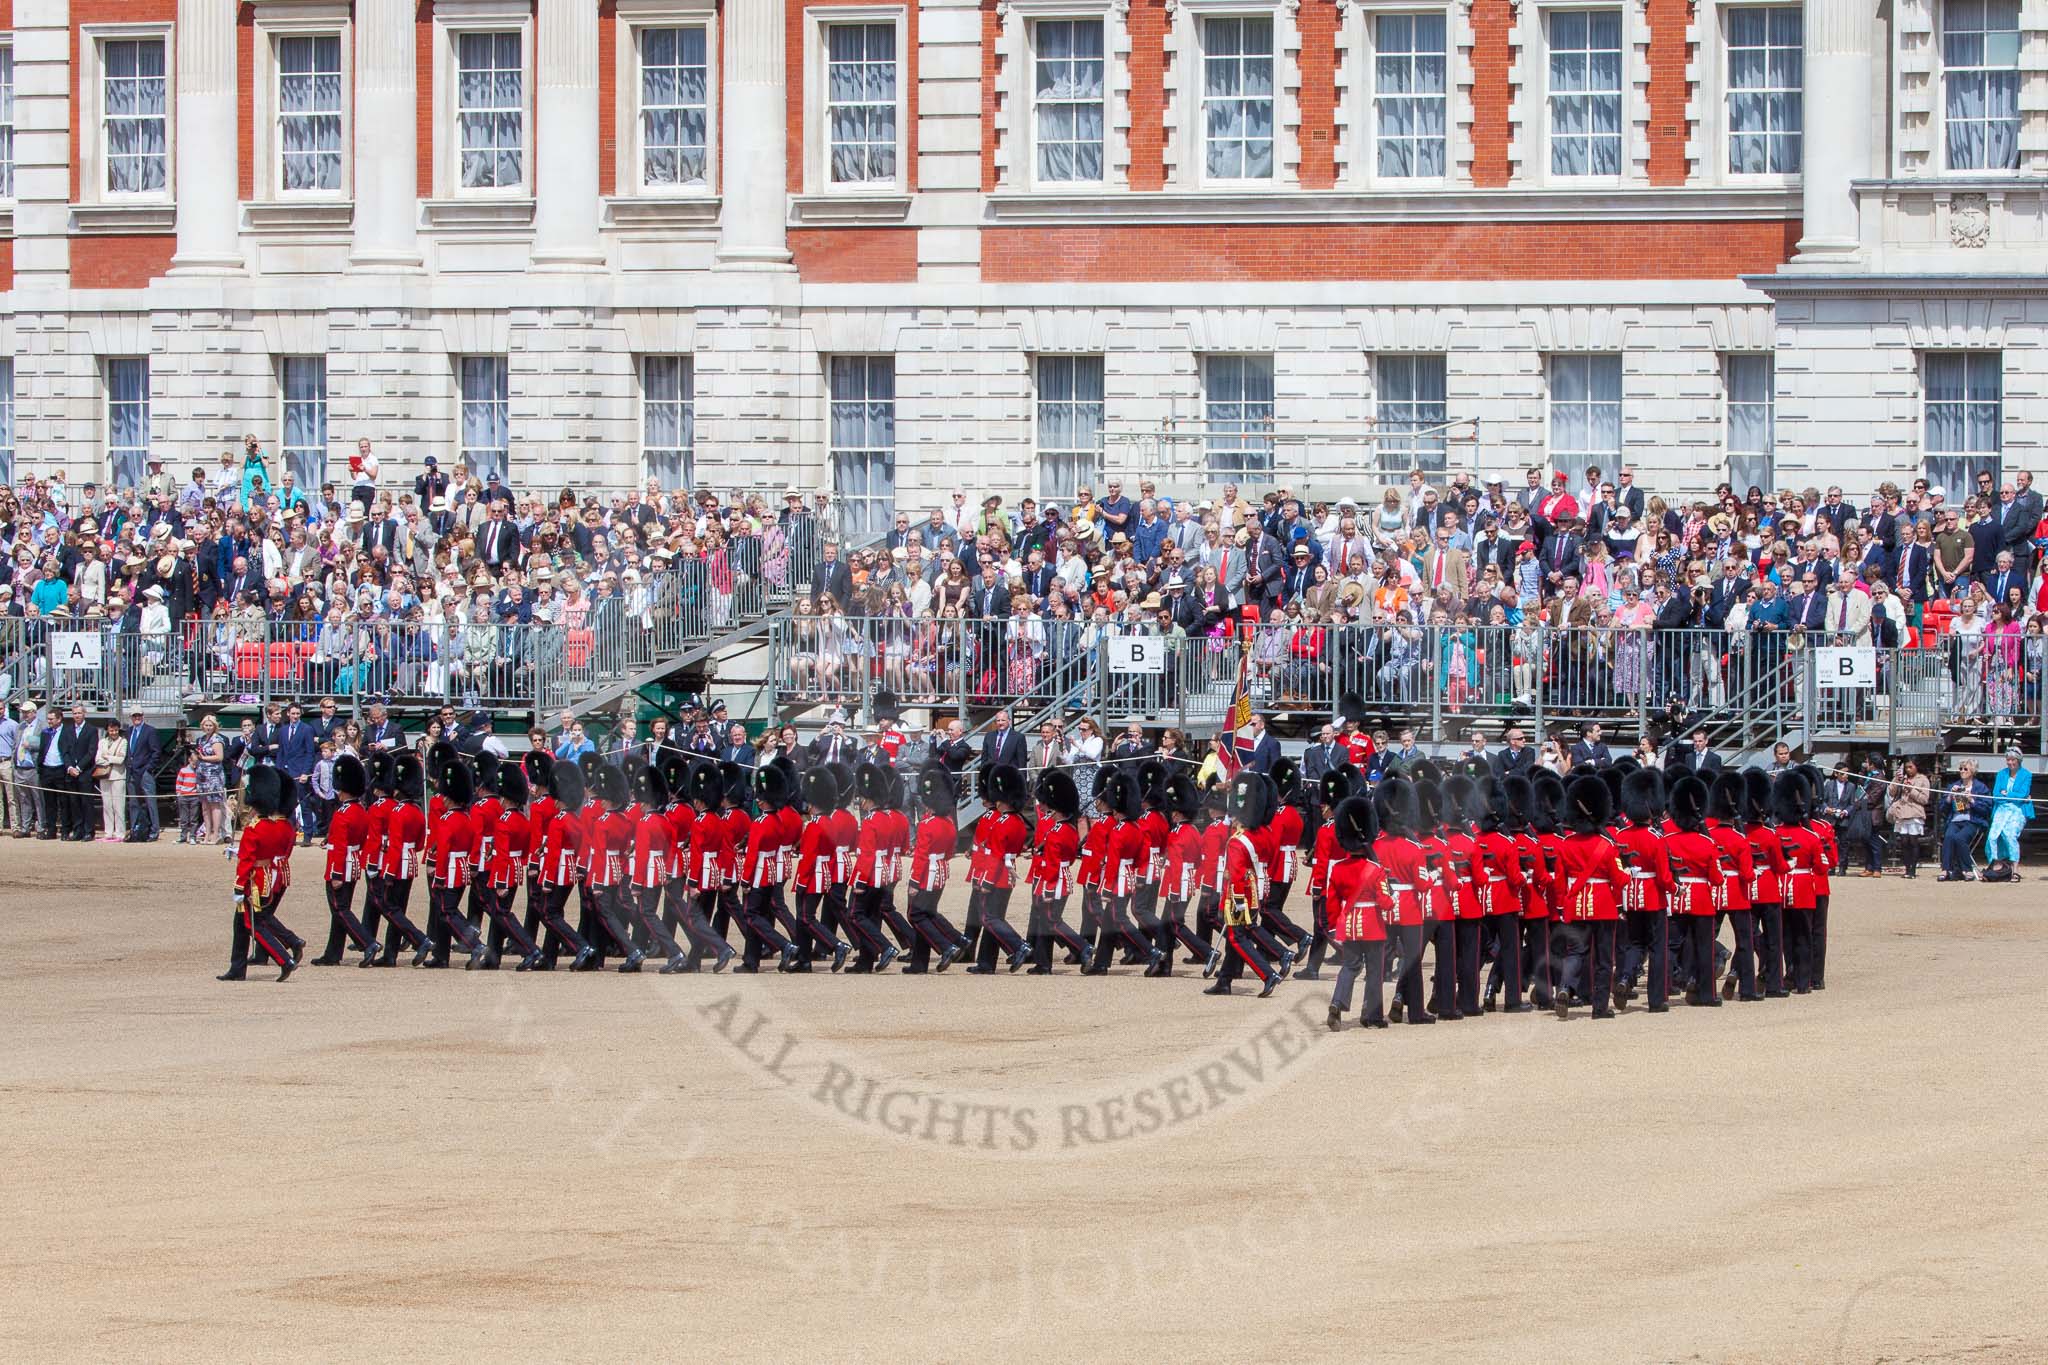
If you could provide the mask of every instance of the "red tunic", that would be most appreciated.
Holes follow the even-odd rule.
[[[389,798],[379,797],[366,806],[367,823],[362,848],[364,870],[374,874],[380,871],[388,821],[391,813],[397,809],[397,802]]]
[[[910,862],[910,883],[914,889],[926,890],[943,888],[947,882],[950,860],[957,848],[957,827],[951,818],[928,814],[917,826]]]
[[[724,812],[721,818],[730,833],[730,840],[726,847],[724,865],[721,870],[725,880],[732,882],[744,881],[746,855],[752,843],[752,820],[744,810],[735,807]]]
[[[1436,920],[1455,918],[1455,908],[1451,901],[1447,880],[1451,875],[1448,845],[1441,836],[1432,835],[1417,840],[1423,849],[1425,870],[1422,876],[1424,891],[1424,913],[1429,919]]]
[[[1720,846],[1708,833],[1681,830],[1665,837],[1666,852],[1677,884],[1671,913],[1693,916],[1714,916],[1721,907],[1724,883]]]
[[[1386,918],[1390,911],[1384,870],[1366,857],[1346,856],[1334,864],[1330,871],[1325,902],[1325,921],[1331,940],[1338,942],[1368,942],[1385,940]]]
[[[1706,823],[1706,834],[1716,845],[1719,855],[1719,867],[1723,878],[1718,909],[1725,911],[1744,911],[1752,909],[1750,887],[1755,880],[1752,848],[1746,835],[1716,820],[1710,819]]]
[[[1262,832],[1268,835],[1268,841],[1260,847],[1263,856],[1270,846],[1271,854],[1266,860],[1269,880],[1276,884],[1290,886],[1295,879],[1300,845],[1305,826],[1300,812],[1294,805],[1282,804]]]
[[[673,834],[667,817],[661,813],[643,810],[634,825],[631,861],[631,879],[634,886],[642,888],[659,888],[665,885],[669,876],[668,858],[673,846]]]
[[[474,841],[472,819],[467,811],[445,807],[438,820],[430,822],[427,851],[433,886],[445,888],[462,889],[468,885],[471,877],[470,859]]]
[[[1220,890],[1223,871],[1225,846],[1229,836],[1228,824],[1220,819],[1213,821],[1201,831],[1199,848],[1200,884],[1205,890]]]
[[[1476,838],[1462,830],[1453,830],[1444,840],[1448,855],[1448,889],[1457,919],[1477,919],[1483,917],[1484,912],[1477,889],[1484,876],[1483,863]]]
[[[1319,828],[1314,838],[1310,867],[1309,890],[1312,896],[1326,894],[1329,876],[1333,866],[1342,855],[1336,843],[1334,824],[1326,820]]]
[[[1484,914],[1489,916],[1521,913],[1526,892],[1520,851],[1516,839],[1496,831],[1481,834],[1477,840],[1480,857],[1479,896]]]
[[[540,858],[540,880],[544,886],[561,887],[573,884],[580,859],[583,823],[579,812],[567,812],[558,809],[544,827],[536,826],[541,829]]]
[[[885,866],[886,884],[893,885],[902,879],[913,840],[908,817],[904,812],[892,809],[879,812],[883,822],[884,847],[887,858]]]
[[[1413,839],[1382,834],[1373,845],[1373,860],[1385,873],[1384,895],[1388,898],[1387,911],[1389,923],[1404,926],[1420,926],[1424,921],[1427,899],[1426,880],[1427,872],[1422,845]]]
[[[1171,829],[1168,836],[1164,870],[1161,883],[1161,895],[1170,901],[1184,903],[1193,897],[1198,881],[1197,866],[1200,855],[1201,833],[1192,824],[1183,822]]]
[[[1781,904],[1783,897],[1783,879],[1787,869],[1783,846],[1775,830],[1763,824],[1752,824],[1745,835],[1751,851],[1751,877],[1748,893],[1752,907]]]
[[[420,871],[426,838],[426,821],[418,806],[408,802],[394,802],[385,822],[385,834],[379,870],[385,877],[396,880],[412,880]]]
[[[828,819],[835,859],[833,879],[835,885],[845,885],[851,878],[860,829],[860,822],[850,809],[842,808],[833,812]]]
[[[326,842],[325,877],[329,882],[350,883],[357,881],[365,866],[364,851],[371,828],[374,822],[368,809],[357,801],[348,801],[340,806],[330,819]]]
[[[699,816],[692,827],[691,868],[690,883],[702,891],[718,890],[727,882],[726,869],[730,861],[732,829],[718,812],[708,812]]]
[[[529,813],[514,809],[502,809],[491,839],[492,854],[488,872],[491,885],[502,890],[516,889],[522,881],[527,860],[531,849],[533,824]]]
[[[776,811],[772,817],[777,827],[777,844],[779,861],[774,878],[777,883],[786,881],[792,872],[798,843],[805,823],[804,817],[793,807],[785,806]]]
[[[1082,840],[1074,826],[1056,817],[1049,816],[1039,824],[1037,846],[1030,863],[1029,876],[1034,896],[1051,901],[1063,901],[1071,892],[1073,884],[1072,864],[1080,852]]]
[[[855,857],[851,871],[852,885],[858,888],[887,885],[890,881],[888,864],[890,860],[886,813],[877,811],[860,822]]]
[[[1232,918],[1231,909],[1237,909],[1237,918],[1256,923],[1260,907],[1268,890],[1265,864],[1255,843],[1258,830],[1249,835],[1235,832],[1226,838],[1221,888],[1226,925]]]
[[[1558,852],[1559,870],[1564,885],[1559,907],[1561,918],[1568,921],[1611,921],[1617,918],[1619,910],[1618,891],[1624,879],[1615,844],[1603,835],[1572,834],[1559,840]]]
[[[472,829],[472,844],[470,852],[470,865],[476,875],[482,875],[490,866],[492,854],[492,842],[495,836],[498,820],[503,810],[503,803],[496,797],[482,796],[469,807]]]
[[[1817,897],[1831,895],[1831,881],[1830,874],[1840,863],[1835,828],[1832,823],[1822,819],[1816,818],[1807,822],[1807,829],[1816,837],[1819,853],[1815,875],[1815,893]]]
[[[782,859],[780,850],[781,825],[772,812],[750,823],[744,862],[744,884],[751,888],[763,888],[775,884]]]
[[[1800,910],[1811,910],[1815,907],[1818,884],[1818,869],[1823,856],[1821,840],[1806,826],[1782,825],[1776,830],[1782,845],[1787,867],[1784,879],[1786,907]]]
[[[1543,848],[1537,836],[1525,830],[1514,837],[1517,864],[1521,871],[1522,913],[1525,919],[1542,921],[1551,917],[1552,886]]]
[[[282,893],[290,884],[290,857],[298,836],[291,822],[281,817],[262,817],[244,828],[238,840],[234,889],[237,895],[246,896],[259,903],[271,896]]]
[[[970,857],[969,876],[973,883],[1006,889],[1012,885],[1011,861],[1025,846],[1029,832],[1022,819],[1012,814],[997,812],[985,816],[977,823]]]
[[[634,839],[634,826],[632,820],[622,812],[608,811],[601,814],[593,830],[594,846],[590,851],[590,883],[593,887],[606,888],[625,884],[628,872],[628,862]]]
[[[1078,884],[1084,887],[1101,887],[1115,830],[1115,821],[1112,816],[1093,820],[1080,844],[1080,854],[1078,870]]]
[[[1612,835],[1621,852],[1626,880],[1623,887],[1623,910],[1660,913],[1666,910],[1675,892],[1675,876],[1664,845],[1667,836],[1654,829],[1629,823],[1617,828]]]
[[[670,837],[670,843],[667,856],[667,866],[671,880],[681,879],[687,882],[690,869],[691,848],[697,817],[694,807],[684,802],[673,805],[665,814]]]
[[[812,819],[806,822],[798,840],[795,886],[799,892],[822,894],[834,883],[837,854],[833,840],[830,816]]]
[[[1138,880],[1149,883],[1157,883],[1163,875],[1169,829],[1165,814],[1155,810],[1148,810],[1134,825],[1143,842],[1144,850],[1136,863]]]
[[[1150,853],[1149,844],[1138,822],[1119,821],[1110,842],[1109,858],[1104,879],[1104,890],[1113,897],[1131,894],[1136,888],[1140,872]]]

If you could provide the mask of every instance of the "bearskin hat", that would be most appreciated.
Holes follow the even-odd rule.
[[[940,765],[928,765],[918,772],[918,795],[923,806],[934,815],[943,818],[953,818],[957,809],[957,794],[950,773]]]
[[[1168,774],[1168,764],[1156,756],[1147,758],[1138,764],[1136,774],[1142,804],[1153,809],[1163,809],[1164,799],[1163,784]]]
[[[1435,761],[1425,756],[1417,759],[1406,767],[1406,775],[1414,782],[1431,781],[1440,781],[1443,775],[1443,770]]]
[[[425,796],[425,776],[423,760],[414,751],[402,751],[392,758],[393,791],[405,802],[417,804],[423,801]]]
[[[1270,778],[1274,786],[1278,800],[1283,803],[1291,804],[1298,798],[1301,779],[1299,762],[1289,757],[1281,757],[1272,764]]]
[[[671,792],[668,784],[656,765],[644,762],[638,768],[634,782],[634,794],[642,805],[650,811],[661,811],[670,804]]]
[[[1441,786],[1443,804],[1442,819],[1446,825],[1463,825],[1473,819],[1472,810],[1475,786],[1471,778],[1462,772],[1454,772],[1444,780]]]
[[[1420,818],[1414,784],[1405,777],[1395,776],[1381,782],[1372,795],[1378,825],[1389,837],[1412,837],[1418,829]]]
[[[619,768],[604,764],[600,768],[594,790],[597,798],[618,809],[623,809],[630,801],[628,783],[623,771]]]
[[[1051,811],[1061,820],[1071,822],[1080,817],[1081,801],[1078,787],[1070,773],[1061,768],[1050,768],[1041,774],[1037,784],[1036,797],[1038,804]]]
[[[1534,783],[1525,774],[1510,774],[1499,785],[1499,801],[1504,806],[1503,827],[1518,832],[1528,829],[1534,820],[1537,797]]]
[[[525,770],[522,765],[508,763],[500,765],[498,773],[498,797],[507,808],[517,810],[526,807],[530,799],[530,787]]]
[[[717,765],[709,762],[696,762],[690,764],[685,775],[684,790],[688,800],[692,803],[703,807],[706,812],[716,809],[723,802],[726,791],[725,781]]]
[[[1621,780],[1620,807],[1627,819],[1636,826],[1649,827],[1657,823],[1666,800],[1661,774],[1656,769],[1639,769],[1628,774]]]
[[[587,797],[586,786],[580,765],[564,762],[555,765],[552,772],[552,792],[557,805],[563,812],[572,814],[582,809],[586,803]]]
[[[372,751],[368,763],[369,782],[371,790],[382,793],[395,793],[398,788],[393,754],[387,750],[377,749]]]
[[[716,765],[723,788],[722,801],[736,806],[745,805],[751,786],[751,770],[731,760],[720,760]]]
[[[586,790],[596,791],[596,780],[599,773],[605,765],[594,751],[582,753],[576,761],[585,783]]]
[[[837,791],[837,807],[843,809],[850,808],[859,797],[859,787],[856,772],[852,765],[843,760],[826,765],[833,777]]]
[[[476,790],[483,793],[495,794],[499,791],[501,763],[497,756],[487,751],[480,751],[470,760],[473,765]]]
[[[1465,806],[1465,820],[1475,828],[1498,828],[1494,815],[1494,793],[1497,786],[1490,772],[1485,774],[1475,774],[1470,779],[1470,789]]]
[[[452,742],[442,739],[430,744],[425,757],[425,776],[430,785],[438,792],[444,786],[446,769],[461,756]]]
[[[285,809],[289,780],[281,770],[266,763],[252,767],[244,778],[243,803],[258,816],[269,817],[281,815]]]
[[[1250,831],[1262,828],[1269,822],[1280,804],[1278,791],[1270,776],[1246,769],[1236,774],[1231,781],[1227,801],[1231,819]]]
[[[1227,811],[1229,790],[1228,784],[1213,775],[1202,791],[1203,806],[1214,814],[1221,815]]]
[[[1672,786],[1668,796],[1672,821],[1682,830],[1696,832],[1701,829],[1706,815],[1710,794],[1707,784],[1696,776],[1688,774],[1679,778]]]
[[[458,809],[466,808],[476,800],[476,774],[468,758],[458,757],[445,767],[441,775],[440,792],[446,802],[451,806]]]
[[[779,809],[789,804],[796,796],[795,784],[786,768],[771,763],[756,768],[753,772],[751,785],[755,797],[763,809]]]
[[[551,785],[551,777],[555,762],[554,755],[543,749],[533,749],[523,755],[522,764],[531,790],[547,791]]]
[[[1731,825],[1741,826],[1747,823],[1744,807],[1746,803],[1746,782],[1741,772],[1722,770],[1715,775],[1710,786],[1708,812],[1711,817]]]
[[[819,765],[807,769],[800,775],[799,790],[806,805],[813,813],[822,815],[835,809],[839,802],[838,783],[829,766]]]
[[[1579,776],[1565,785],[1564,813],[1573,832],[1581,835],[1602,833],[1613,816],[1613,803],[1606,783],[1597,777]]]
[[[1338,721],[1363,725],[1369,712],[1363,695],[1356,691],[1347,691],[1338,697],[1335,708],[1335,717]]]
[[[342,754],[333,763],[333,785],[340,796],[353,800],[361,800],[369,790],[370,777],[361,760],[352,754]]]
[[[891,806],[891,775],[889,769],[870,761],[863,761],[855,770],[855,790],[859,799],[877,807]]]
[[[1556,833],[1565,826],[1565,784],[1558,775],[1546,769],[1540,770],[1534,781],[1535,802],[1532,808],[1533,823],[1539,833]]]
[[[1192,820],[1200,805],[1200,793],[1191,774],[1184,772],[1174,772],[1167,776],[1162,785],[1162,808],[1168,813]]]
[[[1331,818],[1335,841],[1345,852],[1355,855],[1369,855],[1379,831],[1379,824],[1372,800],[1361,796],[1348,796],[1337,805]]]
[[[1779,774],[1772,783],[1771,801],[1774,818],[1779,825],[1796,825],[1804,823],[1809,817],[1811,792],[1805,775],[1796,768]]]
[[[1319,798],[1321,804],[1333,810],[1346,799],[1356,794],[1362,789],[1363,776],[1354,765],[1344,762],[1333,767],[1318,778]]]
[[[1021,810],[1026,801],[1028,788],[1023,772],[1012,764],[998,764],[991,768],[983,777],[983,794],[991,806],[1001,804],[1015,810]]]
[[[695,761],[681,750],[664,748],[657,751],[656,765],[671,791],[679,794],[687,792],[689,774]]]
[[[1774,820],[1771,777],[1759,767],[1751,767],[1741,771],[1740,776],[1744,785],[1744,806],[1748,821],[1753,824],[1764,824]]]
[[[1417,779],[1413,784],[1418,820],[1417,828],[1425,835],[1436,833],[1442,827],[1444,802],[1440,784],[1435,779]]]

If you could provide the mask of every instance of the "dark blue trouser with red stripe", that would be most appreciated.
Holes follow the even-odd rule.
[[[1245,966],[1249,966],[1263,985],[1278,969],[1257,946],[1252,926],[1227,926],[1225,936],[1225,957],[1217,978],[1226,985],[1236,980]]]

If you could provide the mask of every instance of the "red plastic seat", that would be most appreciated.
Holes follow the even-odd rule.
[[[258,643],[248,642],[236,645],[234,655],[234,675],[237,681],[256,682],[262,677],[265,663],[264,647]]]

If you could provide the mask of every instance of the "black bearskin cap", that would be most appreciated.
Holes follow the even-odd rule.
[[[1280,803],[1278,792],[1272,779],[1258,772],[1246,770],[1234,775],[1229,788],[1228,807],[1230,818],[1248,830],[1263,828],[1276,812]]]
[[[333,766],[333,784],[338,794],[349,799],[361,800],[369,789],[370,777],[361,760],[352,754],[343,754],[336,759]]]
[[[554,756],[546,750],[537,749],[528,751],[521,759],[530,789],[545,791],[550,789],[552,772],[555,765]]]
[[[1731,825],[1739,826],[1747,824],[1744,809],[1746,798],[1746,781],[1740,772],[1724,769],[1715,775],[1710,788],[1708,812],[1711,817]]]
[[[507,763],[500,765],[498,776],[498,796],[506,807],[517,810],[525,808],[530,799],[529,783],[523,765]]]
[[[1655,825],[1665,804],[1666,796],[1661,774],[1656,769],[1639,769],[1627,774],[1621,781],[1620,806],[1627,819],[1634,825],[1649,827]]]
[[[1418,829],[1420,817],[1414,785],[1406,778],[1397,776],[1386,779],[1374,791],[1373,798],[1378,824],[1389,837],[1412,837]]]
[[[997,764],[986,773],[983,780],[984,795],[991,805],[1002,804],[1014,810],[1021,810],[1027,799],[1027,784],[1023,772],[1012,764]]]
[[[404,801],[416,804],[424,800],[425,792],[425,777],[423,761],[418,754],[409,750],[398,753],[392,760],[394,791]]]
[[[452,742],[442,739],[430,745],[425,756],[425,776],[432,787],[438,791],[444,786],[447,768],[460,757],[458,749]]]
[[[552,774],[552,789],[555,801],[561,810],[568,813],[574,813],[582,809],[587,799],[586,785],[579,765],[567,762],[555,764]]]
[[[1673,785],[1668,796],[1673,822],[1682,830],[1697,832],[1702,828],[1710,796],[1707,784],[1694,775],[1684,775]]]
[[[918,795],[924,807],[936,816],[952,818],[957,810],[957,793],[951,774],[941,765],[926,765],[918,774]]]
[[[661,811],[670,804],[671,791],[664,777],[654,764],[644,763],[639,767],[635,776],[634,793],[642,805],[651,811]]]
[[[1201,797],[1192,775],[1186,772],[1173,772],[1164,780],[1162,798],[1162,808],[1168,813],[1191,819],[1198,811]]]
[[[1759,767],[1751,767],[1741,771],[1740,776],[1744,784],[1744,806],[1748,821],[1754,824],[1762,824],[1773,820],[1772,785],[1770,776]]]
[[[1573,831],[1579,834],[1600,834],[1612,819],[1613,805],[1606,783],[1597,777],[1581,776],[1566,784],[1564,813]]]
[[[1299,762],[1289,757],[1281,757],[1273,763],[1270,775],[1278,800],[1283,803],[1291,804],[1298,799],[1301,779]]]
[[[1080,817],[1081,801],[1078,787],[1070,773],[1061,768],[1050,768],[1042,773],[1037,783],[1036,796],[1038,804],[1051,811],[1061,820],[1071,822]]]
[[[779,809],[789,804],[796,795],[795,784],[787,770],[772,763],[754,769],[752,776],[752,790],[757,800],[764,809]]]
[[[1779,825],[1796,825],[1804,823],[1809,817],[1811,790],[1804,774],[1796,769],[1780,773],[1772,783],[1771,799],[1774,817]]]
[[[487,751],[479,751],[471,761],[474,767],[475,786],[478,791],[489,794],[495,794],[499,789],[501,764],[497,756]]]
[[[715,763],[700,761],[689,764],[683,788],[687,797],[693,804],[701,805],[707,813],[722,804],[727,789],[724,777]]]
[[[801,774],[799,784],[801,794],[806,805],[814,814],[821,815],[835,809],[839,803],[840,795],[837,781],[830,767],[822,765],[809,768]]]
[[[1320,802],[1333,810],[1346,799],[1363,790],[1363,776],[1355,766],[1347,762],[1338,764],[1323,774],[1318,781]]]
[[[244,778],[243,803],[259,816],[269,817],[281,815],[285,808],[289,780],[281,770],[266,763],[253,767]]]
[[[1537,797],[1534,783],[1525,774],[1510,774],[1500,783],[1501,801],[1505,804],[1504,827],[1517,832],[1528,829],[1534,821]]]
[[[460,809],[470,806],[476,799],[476,773],[467,758],[458,757],[447,765],[442,773],[440,787],[441,795],[450,806]]]
[[[1350,796],[1341,801],[1335,809],[1331,818],[1335,841],[1345,852],[1355,855],[1368,855],[1378,834],[1379,824],[1372,800],[1359,796]]]
[[[863,761],[855,771],[855,790],[859,799],[877,807],[887,807],[891,805],[891,773],[887,768],[869,761]]]

